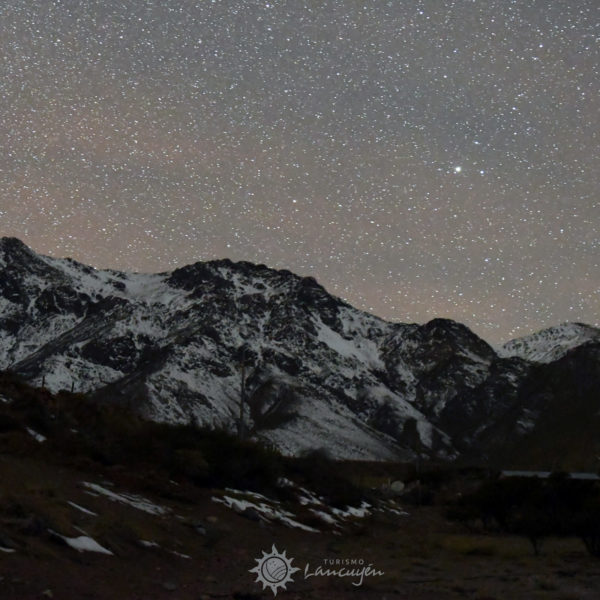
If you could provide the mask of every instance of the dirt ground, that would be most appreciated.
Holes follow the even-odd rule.
[[[440,507],[403,507],[408,515],[379,512],[346,522],[342,530],[322,523],[319,532],[306,531],[259,519],[252,511],[242,514],[213,500],[226,492],[203,489],[179,482],[154,481],[148,474],[131,474],[118,469],[90,472],[86,468],[48,464],[39,459],[0,456],[0,582],[0,599],[23,600],[51,598],[65,600],[206,600],[214,598],[256,599],[274,597],[273,589],[256,582],[256,574],[250,572],[273,547],[281,554],[285,551],[289,567],[298,567],[284,589],[276,582],[277,599],[317,599],[440,600],[466,598],[478,600],[569,600],[600,599],[600,561],[589,556],[578,539],[547,539],[540,556],[534,557],[529,543],[523,538],[478,533],[446,520]],[[95,481],[119,493],[136,494],[167,510],[164,514],[154,514],[91,492],[82,482]],[[73,538],[85,534],[111,551],[112,555],[76,551],[55,534]],[[378,574],[366,574],[360,586],[358,577],[306,575],[321,569],[339,569],[347,563],[347,568],[369,567]]]

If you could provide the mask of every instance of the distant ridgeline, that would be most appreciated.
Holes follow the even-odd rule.
[[[507,344],[498,352],[463,325],[441,318],[422,325],[391,323],[356,309],[326,291],[313,279],[251,263],[222,260],[199,262],[167,273],[143,274],[94,269],[72,260],[39,256],[14,237],[0,239],[0,368],[10,369],[37,385],[94,394],[98,402],[110,402],[130,407],[143,417],[173,423],[192,423],[236,432],[242,426],[247,436],[272,444],[288,455],[320,447],[336,458],[389,460],[425,458],[473,460],[501,468],[596,470],[600,439],[596,400],[600,384],[600,330],[582,324],[567,324]]]

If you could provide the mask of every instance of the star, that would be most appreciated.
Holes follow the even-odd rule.
[[[420,322],[442,316],[461,321],[493,344],[571,319],[597,326],[600,320],[599,207],[598,85],[597,0],[545,2],[543,16],[527,2],[321,2],[131,0],[127,2],[71,2],[22,0],[4,0],[0,5],[0,39],[3,73],[0,79],[0,234],[17,237],[42,254],[68,256],[95,267],[135,271],[167,271],[196,261],[230,257],[314,276],[327,290],[359,308],[393,321]]]

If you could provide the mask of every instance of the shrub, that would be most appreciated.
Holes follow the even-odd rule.
[[[174,451],[171,461],[171,473],[174,475],[181,475],[197,483],[206,480],[209,470],[209,466],[201,451],[194,449],[184,449]]]
[[[288,459],[288,463],[292,472],[308,487],[314,490],[325,499],[328,504],[336,507],[359,506],[365,497],[364,492],[348,478],[342,475],[337,464],[324,449],[316,449],[306,452],[300,457]]]
[[[582,511],[572,515],[571,520],[573,532],[582,540],[589,554],[593,556],[600,557],[600,499],[598,497],[589,499]]]
[[[6,433],[4,432],[14,431],[22,429],[22,425],[16,418],[9,414],[4,413],[0,413],[0,433]]]
[[[490,482],[486,483],[473,493],[462,498],[450,508],[447,514],[449,518],[466,521],[476,516],[481,519],[484,527],[491,528],[494,524],[502,530],[527,537],[532,545],[535,555],[539,554],[543,539],[549,536],[576,535],[581,538],[589,553],[595,556],[600,556],[600,491],[598,485],[594,482],[571,479],[564,475],[555,475],[546,480],[529,478],[515,478]]]

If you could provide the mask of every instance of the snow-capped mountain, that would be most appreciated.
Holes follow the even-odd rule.
[[[330,294],[313,279],[245,262],[234,263],[226,259],[194,264],[167,273],[143,274],[94,269],[71,260],[39,256],[15,238],[0,239],[0,368],[10,369],[54,391],[63,389],[95,393],[99,400],[127,404],[149,418],[172,422],[196,422],[210,427],[237,428],[244,373],[244,422],[248,434],[268,441],[289,454],[320,446],[339,458],[384,459],[409,458],[417,454],[452,458],[465,451],[479,451],[499,420],[509,418],[518,434],[533,417],[518,392],[532,365],[517,357],[499,358],[492,348],[463,325],[439,318],[423,325],[390,323],[354,308]]]
[[[531,361],[543,363],[549,363],[561,358],[569,351],[588,342],[595,341],[600,341],[600,329],[582,323],[565,323],[558,326],[548,328],[538,332],[512,340],[503,345],[499,352],[500,356],[508,357],[515,356]]]

